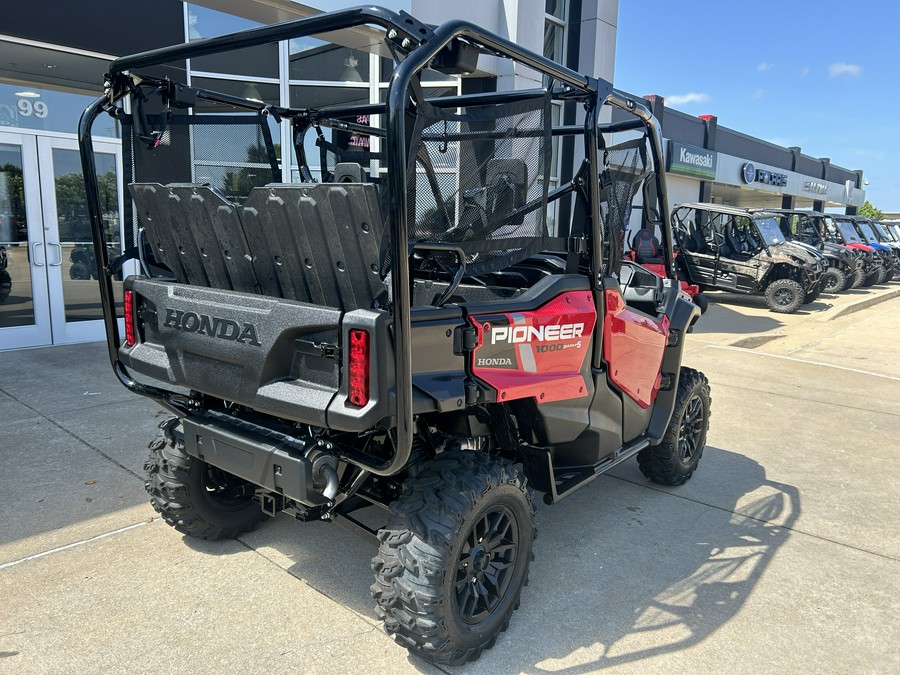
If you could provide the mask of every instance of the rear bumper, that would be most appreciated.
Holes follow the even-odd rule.
[[[158,381],[236,403],[270,415],[312,425],[350,431],[367,430],[390,414],[388,395],[393,367],[389,330],[390,318],[386,312],[359,310],[349,312],[292,301],[134,277],[125,280],[125,289],[134,291],[138,344],[119,348],[118,358],[127,369]],[[369,331],[371,347],[370,403],[360,408],[347,403],[348,392],[341,376],[347,357],[340,349],[352,327]]]

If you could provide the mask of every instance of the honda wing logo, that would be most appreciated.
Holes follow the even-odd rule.
[[[255,325],[248,323],[239,324],[232,320],[215,317],[208,315],[166,308],[166,317],[163,326],[186,332],[199,334],[220,339],[249,344],[256,346],[261,346]]]

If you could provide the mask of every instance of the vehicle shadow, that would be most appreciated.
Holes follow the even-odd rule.
[[[723,292],[706,293],[711,305],[722,306],[726,304],[763,310],[768,310],[765,298],[762,296]],[[793,314],[798,315],[808,315],[831,307],[836,296],[829,294],[822,294],[814,302],[805,304]],[[743,317],[754,322],[758,321],[763,317]]]
[[[748,334],[772,331],[782,327],[783,323],[773,316],[748,316],[721,303],[718,295],[715,301],[711,302],[706,312],[694,326],[692,332],[695,335],[728,333],[733,334]]]
[[[521,609],[515,613],[508,631],[477,663],[466,665],[466,672],[526,672],[583,673],[690,648],[716,631],[740,610],[800,515],[799,493],[795,487],[766,480],[764,468],[750,458],[714,447],[706,447],[702,468],[685,487],[660,488],[647,482],[632,465],[617,470],[615,476],[604,476],[554,507],[539,507],[536,559],[531,568],[531,584],[523,590]],[[370,595],[372,546],[339,528],[325,523],[297,523],[282,515],[257,530],[240,537],[242,542],[323,594],[375,622]],[[411,666],[434,673],[430,665],[410,655]],[[214,555],[215,550],[204,543],[196,549]]]

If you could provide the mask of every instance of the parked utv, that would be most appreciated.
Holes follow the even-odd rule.
[[[710,388],[703,374],[681,364],[686,332],[700,314],[675,279],[659,125],[642,103],[467,22],[452,21],[435,28],[386,9],[363,6],[117,59],[110,67],[105,94],[84,111],[79,134],[112,368],[126,388],[157,400],[173,414],[150,447],[146,486],[154,507],[177,531],[205,539],[236,536],[281,511],[301,521],[330,520],[375,543],[373,598],[388,633],[424,659],[443,664],[464,664],[492,646],[518,606],[535,546],[533,489],[551,505],[632,456],[650,481],[679,486],[693,475],[704,449],[710,411]],[[302,99],[285,108],[160,78],[164,63],[361,26],[376,32],[396,61],[384,104],[308,107]],[[130,195],[125,222],[137,219],[141,273],[124,279],[124,341],[119,333],[92,146],[91,126],[100,114],[110,114],[122,124]],[[511,60],[544,76],[543,88],[428,99],[422,72],[471,73],[480,54]],[[665,279],[623,259],[623,237],[632,199],[648,180],[654,184]],[[585,157],[560,186],[550,186],[551,142],[569,143]],[[301,182],[285,183],[292,167],[279,165],[269,124],[290,126]],[[582,112],[584,123],[552,128],[555,101]],[[370,152],[333,142],[335,130],[377,140]],[[373,528],[357,512],[372,505],[384,511],[383,525]],[[629,113],[627,121],[602,124],[604,105]],[[606,134],[627,131],[634,139],[610,147]],[[557,201],[562,215],[551,231],[546,212]],[[306,156],[308,136],[317,140],[319,160]]]
[[[857,274],[857,270],[861,269],[860,254],[845,246],[826,241],[820,234],[821,227],[814,222],[825,217],[822,213],[811,211],[783,209],[751,209],[751,211],[767,211],[775,216],[780,229],[786,240],[811,247],[823,255],[828,266],[822,277],[822,290],[827,293],[839,293],[851,286]]]
[[[900,259],[897,252],[900,248],[875,221],[864,217],[854,216],[853,220],[857,229],[865,238],[869,244],[883,255],[887,272],[884,281],[890,281],[895,278],[900,279]]]
[[[850,241],[855,245],[861,246],[871,253],[872,264],[862,285],[866,287],[886,282],[891,271],[891,265],[890,252],[872,243],[858,226],[853,216],[841,215],[834,215],[832,218],[845,240]]]
[[[859,253],[862,266],[857,271],[857,276],[851,288],[855,288],[860,286],[867,287],[875,284],[884,273],[882,257],[870,246],[866,244],[857,231],[849,216],[824,214],[821,220],[813,221],[816,226],[821,228],[820,233],[829,241],[843,245]]]
[[[821,280],[826,267],[823,256],[807,247],[786,241],[777,224],[775,215],[767,212],[751,212],[745,209],[706,203],[686,203],[675,208],[672,217],[679,267],[685,278],[702,289],[719,289],[742,293],[763,295],[772,312],[793,313],[804,304],[813,301],[821,291]]]

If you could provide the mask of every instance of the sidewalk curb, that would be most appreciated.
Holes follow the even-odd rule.
[[[834,320],[851,313],[873,306],[900,296],[900,288],[896,288],[883,294],[863,299],[857,302],[845,306],[840,309],[832,316],[828,317],[828,320]]]

